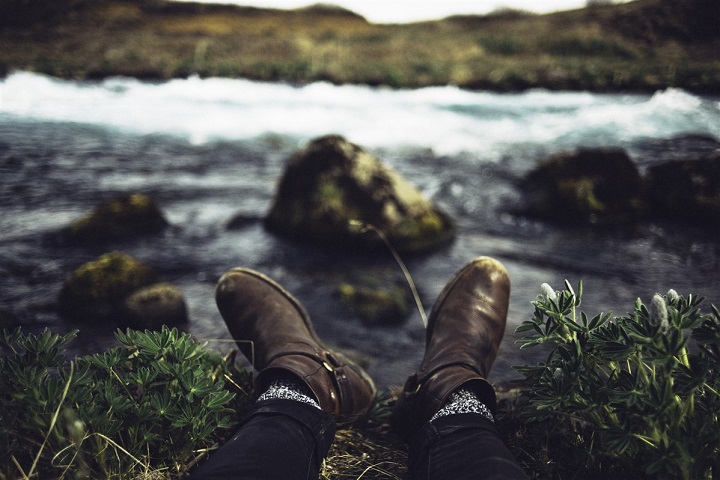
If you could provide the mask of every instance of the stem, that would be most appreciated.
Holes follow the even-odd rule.
[[[687,347],[683,347],[679,356],[680,356],[679,361],[685,366],[689,368],[690,367],[689,358],[688,356]]]
[[[646,369],[646,364],[642,361],[640,352],[636,352],[636,354],[634,357],[636,361],[637,373],[641,378],[644,384],[646,385],[650,384],[650,380],[647,374]],[[654,381],[654,374],[653,379]]]
[[[688,417],[692,417],[694,414],[694,393],[692,393],[688,396],[684,414]]]
[[[119,383],[128,396],[133,402],[137,407],[138,403],[138,402],[133,395],[129,390],[125,384],[125,383],[115,371],[112,367],[109,370]]]
[[[359,226],[363,232],[370,230],[374,231],[390,251],[401,270],[410,288],[419,313],[423,322],[424,327],[427,328],[428,323],[428,319],[415,285],[411,275],[401,258],[395,249],[382,231],[373,225],[364,223],[357,220],[350,220],[350,226]]]
[[[29,479],[28,475],[26,474],[25,473],[20,464],[14,455],[12,455],[11,458],[12,461],[20,473],[23,480]]]
[[[127,455],[132,461],[141,466],[144,464],[134,456],[131,453],[116,442],[107,436],[103,434],[99,433],[94,433],[91,435],[95,435],[103,440],[108,444],[112,445],[113,447]]]
[[[717,391],[710,386],[711,385],[706,384],[703,386],[714,394],[714,395],[719,396],[720,396],[720,392]]]
[[[58,405],[52,417],[50,425],[42,443],[36,455],[30,470],[27,476],[28,478],[32,477],[49,438],[54,428],[65,400],[71,384],[74,372],[74,362],[70,361],[70,372]]]

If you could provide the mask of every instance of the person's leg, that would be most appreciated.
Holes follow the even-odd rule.
[[[452,478],[456,480],[519,480],[528,478],[502,440],[495,427],[493,420],[483,413],[454,413],[434,419],[424,425],[414,436],[409,447],[409,463],[410,479],[439,479]]]
[[[312,480],[318,478],[320,467],[332,443],[335,432],[335,421],[332,415],[308,404],[289,399],[272,399],[259,402],[250,411],[235,435],[192,473],[190,480],[210,479],[217,480],[245,479],[250,480]]]
[[[393,428],[409,442],[409,469],[412,479],[523,479],[527,478],[496,432],[493,416],[496,406],[495,390],[486,380],[504,334],[510,291],[509,277],[503,265],[491,258],[480,257],[466,265],[447,285],[434,305],[430,315],[426,335],[426,351],[419,371],[409,378],[398,400],[392,419]]]
[[[221,314],[240,349],[259,373],[256,382],[256,392],[260,393],[258,400],[236,434],[193,473],[192,479],[314,479],[318,477],[319,468],[333,441],[335,430],[335,419],[350,420],[363,415],[371,408],[376,392],[375,385],[363,370],[340,354],[327,349],[320,341],[313,329],[309,316],[297,299],[268,277],[248,269],[236,268],[225,273],[217,284],[216,301]]]

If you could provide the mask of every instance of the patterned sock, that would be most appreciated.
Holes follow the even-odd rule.
[[[310,389],[301,381],[295,378],[291,375],[282,375],[272,381],[265,392],[260,395],[256,402],[273,399],[287,399],[301,402],[312,406],[318,409],[321,409]]]
[[[430,419],[431,423],[435,419],[449,415],[465,413],[477,413],[482,415],[490,421],[494,423],[494,418],[488,407],[482,402],[478,398],[476,394],[469,390],[461,388],[451,394],[444,406]]]

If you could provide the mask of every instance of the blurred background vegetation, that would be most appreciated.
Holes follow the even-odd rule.
[[[202,76],[241,77],[267,81],[355,83],[409,88],[453,84],[464,88],[506,91],[540,87],[552,89],[606,91],[651,91],[676,86],[700,93],[720,92],[720,3],[716,0],[642,0],[616,5],[591,0],[587,8],[545,15],[502,9],[485,16],[454,16],[435,21],[404,24],[372,24],[354,12],[321,4],[291,11],[213,4],[185,3],[156,0],[6,0],[0,3],[0,75],[15,70],[28,70],[65,78],[88,79],[120,75],[152,79],[184,77],[195,74]]]

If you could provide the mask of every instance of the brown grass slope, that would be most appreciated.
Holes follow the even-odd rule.
[[[303,83],[321,80],[334,82],[407,87],[454,84],[466,88],[506,91],[530,88],[651,91],[672,86],[704,93],[720,93],[720,39],[718,25],[720,4],[717,0],[643,0],[621,5],[599,6],[548,15],[533,15],[510,11],[480,17],[466,16],[412,24],[373,24],[347,10],[319,7],[290,11],[219,5],[130,0],[78,0],[65,2],[6,0],[0,8],[0,74],[20,68],[66,78],[100,78],[117,75],[162,79],[192,75],[234,77]]]

